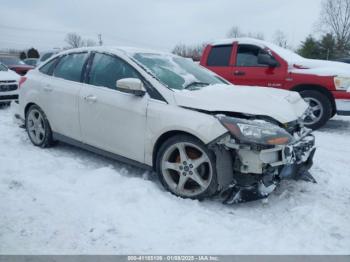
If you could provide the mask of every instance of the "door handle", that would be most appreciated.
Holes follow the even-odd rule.
[[[93,103],[97,102],[97,97],[92,95],[87,95],[89,96],[85,96],[84,99],[84,100],[88,102]]]
[[[236,72],[235,70],[233,74],[236,76],[244,76],[246,73],[243,71],[236,70]]]
[[[51,86],[52,85],[48,85],[48,84],[44,86],[43,89],[43,90],[47,92],[51,92],[53,90]]]

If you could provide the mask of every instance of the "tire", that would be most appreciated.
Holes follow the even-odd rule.
[[[52,131],[50,125],[46,116],[44,112],[36,105],[32,105],[28,110],[25,117],[25,125],[28,136],[32,143],[36,146],[43,148],[47,148],[53,146],[54,142],[52,136]]]
[[[304,124],[305,126],[314,130],[318,129],[325,125],[332,115],[332,105],[330,100],[323,94],[317,91],[310,90],[300,91],[300,94],[305,100],[309,105],[309,107],[304,117]]]
[[[196,199],[201,200],[215,194],[218,188],[217,177],[214,153],[205,146],[200,140],[188,135],[176,135],[176,136],[169,138],[160,148],[157,154],[156,165],[156,170],[160,180],[165,189],[177,196],[184,198]]]

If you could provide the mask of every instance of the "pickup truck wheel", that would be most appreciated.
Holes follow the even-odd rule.
[[[32,105],[28,110],[25,117],[25,124],[28,135],[32,143],[36,146],[44,148],[52,146],[54,143],[53,141],[51,128],[49,124],[48,120],[45,114],[38,106],[34,105]]]
[[[211,196],[217,191],[217,179],[214,153],[207,148],[202,142],[195,138],[187,135],[178,135],[167,140],[161,147],[157,155],[157,159],[156,168],[161,182],[165,188],[173,194],[182,198],[201,199]]]
[[[305,126],[314,130],[318,129],[325,125],[331,117],[332,113],[332,107],[331,103],[327,97],[321,93],[317,91],[310,90],[305,91],[299,92],[304,99],[309,105],[309,107],[305,113],[303,117],[303,121]]]

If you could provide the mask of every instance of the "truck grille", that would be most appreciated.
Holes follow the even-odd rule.
[[[0,101],[9,100],[17,100],[18,99],[18,95],[6,95],[4,96],[0,95]]]
[[[17,90],[18,88],[18,84],[17,86],[16,81],[0,81],[0,92],[4,92]]]

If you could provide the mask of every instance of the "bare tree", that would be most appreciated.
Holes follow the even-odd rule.
[[[249,32],[248,34],[243,33],[237,26],[233,26],[228,32],[226,35],[228,36],[226,37],[232,38],[247,37],[254,38],[262,40],[264,40],[264,36],[263,34],[259,32],[257,33],[253,33]]]
[[[66,35],[65,41],[71,48],[75,48],[82,47],[84,45],[82,37],[76,33],[70,33]]]
[[[288,47],[288,43],[286,34],[280,30],[277,30],[274,35],[273,40],[273,42],[277,45],[281,47],[286,48]]]
[[[320,19],[320,23],[323,29],[335,36],[337,43],[339,51],[343,51],[347,49],[350,43],[350,0],[324,0],[322,4],[322,10]]]
[[[95,41],[91,39],[85,39],[84,41],[83,39],[83,44],[82,45],[87,47],[92,46],[97,46],[97,45],[96,41]]]
[[[199,61],[201,57],[203,50],[206,45],[206,43],[199,44],[197,45],[189,46],[179,43],[181,44],[177,44],[172,51],[172,53],[180,56],[188,58],[192,58],[195,61]]]
[[[239,27],[235,26],[232,26],[230,30],[228,31],[227,36],[227,37],[238,38],[236,37],[241,37],[246,36],[240,31]]]
[[[253,33],[249,32],[247,36],[251,38],[259,39],[260,40],[264,40],[264,36],[263,33]]]

